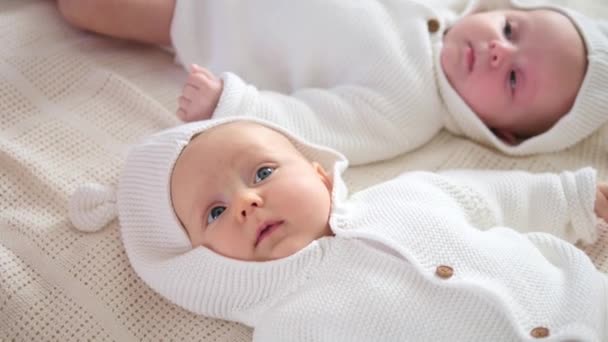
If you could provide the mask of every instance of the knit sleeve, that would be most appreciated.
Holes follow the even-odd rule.
[[[517,230],[523,233],[530,232],[547,232],[571,242],[581,241],[591,243],[596,240],[597,234],[595,226],[596,216],[594,210],[596,186],[596,172],[590,167],[573,172],[568,171],[557,174],[533,174],[522,171],[509,171],[457,170],[442,172],[451,185],[447,190],[460,202],[473,221],[480,221],[486,226],[503,225]]]
[[[218,118],[236,115],[254,116],[273,122],[293,132],[310,141],[336,149],[345,155],[351,164],[360,164],[389,159],[401,153],[414,149],[426,142],[439,131],[442,125],[440,117],[430,113],[406,112],[394,96],[388,95],[380,89],[354,84],[337,85],[328,89],[314,88],[299,89],[289,94],[259,90],[247,84],[234,74],[226,73],[222,77],[224,81],[224,89],[213,117]]]

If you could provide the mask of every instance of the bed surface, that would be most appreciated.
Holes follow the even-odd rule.
[[[173,62],[173,55],[161,49],[109,39],[73,29],[62,21],[51,0],[0,0],[0,340],[34,341],[45,340],[68,341],[85,340],[106,341],[159,340],[194,341],[251,341],[251,330],[241,325],[194,315],[166,301],[147,287],[131,269],[121,243],[116,221],[98,233],[89,234],[77,232],[67,219],[67,202],[70,193],[83,182],[115,183],[127,148],[143,136],[180,123],[174,116],[176,100],[187,73]],[[386,162],[349,169],[345,175],[352,192],[407,170],[461,168],[522,169],[533,171],[559,171],[591,165],[597,168],[600,179],[608,180],[608,126],[603,126],[592,136],[572,148],[558,153],[522,158],[505,157],[492,150],[443,132],[421,149]],[[608,273],[608,234],[605,230],[598,242],[591,246],[582,246],[601,270]],[[608,18],[608,5],[588,1],[561,1],[594,16]]]

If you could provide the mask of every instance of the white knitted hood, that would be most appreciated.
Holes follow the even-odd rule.
[[[505,0],[483,0],[471,2],[463,14],[464,16],[480,9],[487,10],[499,8],[505,8],[505,4],[510,4],[512,8],[527,10],[538,9],[549,9],[558,11],[569,17],[578,29],[587,48],[588,67],[581,87],[571,110],[546,132],[525,140],[517,145],[510,145],[495,136],[493,132],[485,126],[477,116],[451,86],[443,72],[438,72],[437,76],[440,92],[451,115],[446,118],[446,127],[454,133],[467,136],[481,143],[493,147],[509,155],[523,155],[559,151],[578,143],[608,121],[608,98],[606,94],[605,84],[608,77],[608,23],[586,17],[574,11],[551,5],[535,5],[529,1]],[[441,42],[435,48],[435,65],[441,70],[440,56]]]
[[[172,302],[198,314],[240,322],[254,327],[259,312],[292,289],[303,272],[319,263],[323,254],[321,244],[315,241],[302,250],[286,258],[264,262],[251,262],[235,260],[224,257],[204,247],[193,248],[185,230],[178,221],[171,204],[170,191],[170,176],[178,156],[194,135],[219,125],[240,120],[257,122],[285,134],[305,157],[318,162],[331,172],[334,180],[332,199],[346,196],[346,188],[340,177],[347,164],[343,156],[332,150],[305,142],[273,124],[252,118],[231,117],[226,119],[202,121],[179,126],[151,136],[132,148],[128,154],[116,193],[116,204],[122,238],[130,263],[138,275],[153,289]],[[80,229],[92,231],[101,228],[113,215],[105,213],[104,220],[97,222],[86,215],[86,209],[91,212],[111,207],[111,191],[102,191],[103,195],[93,195],[100,192],[89,185],[81,188],[74,194],[70,204],[70,215],[75,226]],[[103,199],[96,206],[92,204],[94,197]]]

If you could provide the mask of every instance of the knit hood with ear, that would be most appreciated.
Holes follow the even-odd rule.
[[[346,188],[340,177],[347,164],[345,157],[330,149],[307,143],[275,125],[256,119],[234,117],[226,119],[202,121],[179,126],[151,136],[131,149],[127,157],[114,199],[114,189],[92,185],[81,187],[72,197],[70,205],[70,217],[77,228],[89,231],[102,228],[117,212],[120,224],[122,239],[131,265],[144,282],[157,292],[174,303],[198,314],[235,321],[254,326],[264,308],[296,288],[297,282],[307,270],[318,265],[323,256],[323,244],[316,240],[300,251],[286,258],[264,262],[239,261],[224,257],[204,247],[193,248],[185,230],[180,224],[172,207],[170,195],[170,177],[177,158],[194,135],[216,126],[240,120],[256,122],[271,128],[287,136],[300,152],[310,160],[318,162],[333,175],[332,200],[346,197]]]
[[[500,139],[485,125],[456,92],[452,87],[443,72],[437,72],[439,89],[451,115],[446,118],[446,128],[456,134],[467,136],[484,144],[495,147],[502,152],[512,155],[526,155],[538,153],[551,152],[562,150],[575,144],[587,137],[608,121],[608,99],[606,95],[606,88],[608,76],[608,21],[603,21],[586,17],[574,11],[557,6],[533,4],[529,1],[513,0],[480,0],[470,2],[462,15],[467,15],[477,11],[482,11],[509,8],[525,10],[544,9],[554,10],[564,14],[574,23],[582,37],[587,50],[588,67],[583,82],[571,110],[546,132],[525,140],[517,145],[509,145]],[[441,42],[435,46],[435,65],[441,70],[440,54]]]

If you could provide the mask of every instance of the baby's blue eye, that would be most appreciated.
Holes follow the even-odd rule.
[[[511,40],[512,38],[512,28],[511,23],[507,20],[503,29],[503,33],[508,40]]]
[[[512,70],[510,73],[509,78],[509,84],[512,90],[515,89],[517,81],[517,79],[516,72]]]
[[[207,218],[207,224],[209,224],[216,220],[225,210],[227,208],[223,206],[216,206],[211,209]]]
[[[273,173],[274,169],[274,168],[266,166],[267,167],[262,167],[257,170],[256,173],[255,179],[255,183],[262,181],[268,177]]]

